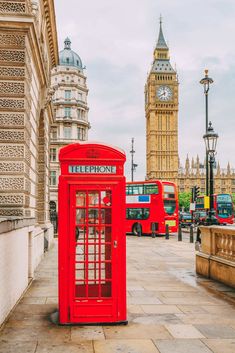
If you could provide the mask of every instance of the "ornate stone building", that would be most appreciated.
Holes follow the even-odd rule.
[[[186,158],[185,167],[183,168],[182,166],[179,168],[178,181],[179,192],[191,192],[192,186],[196,185],[200,187],[200,191],[203,195],[205,192],[205,178],[206,180],[205,164],[199,161],[199,157],[197,156],[196,161],[192,157],[191,164],[188,157]],[[229,162],[226,169],[220,168],[220,164],[218,162],[214,169],[214,193],[235,193],[235,169],[231,169]]]
[[[44,241],[48,242],[53,236],[53,231],[49,219],[49,129],[53,119],[53,112],[50,100],[50,75],[52,67],[58,64],[58,54],[54,4],[53,0],[32,1],[28,0],[0,0],[0,7],[0,258],[5,260],[1,261],[0,276],[0,285],[1,289],[0,300],[0,323],[2,322],[15,303],[28,285],[29,278],[33,277],[34,270],[44,253]]]
[[[59,65],[52,69],[52,87],[54,91],[53,100],[55,115],[55,120],[51,127],[50,161],[50,199],[52,207],[57,209],[58,189],[58,178],[60,173],[60,169],[58,157],[60,148],[72,143],[79,141],[83,141],[88,139],[88,130],[90,127],[88,120],[88,110],[87,99],[88,91],[86,83],[86,77],[83,72],[84,68],[81,59],[71,48],[71,42],[69,38],[66,38],[64,42],[64,49],[59,54]]]
[[[177,74],[171,65],[169,55],[169,49],[165,41],[162,30],[162,24],[160,19],[160,29],[158,38],[154,53],[154,58],[150,73],[149,73],[145,87],[145,104],[146,122],[147,164],[147,174],[146,179],[161,179],[177,181],[178,173],[178,83]]]

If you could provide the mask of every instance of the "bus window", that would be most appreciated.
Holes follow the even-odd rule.
[[[126,211],[126,219],[139,220],[137,219],[142,220],[148,219],[149,215],[149,209],[147,208],[127,208]]]
[[[144,194],[158,194],[159,190],[158,192],[158,185],[154,184],[148,184],[144,185]]]
[[[221,204],[219,205],[218,206],[218,210],[217,208],[218,215],[219,217],[226,218],[232,215],[232,207],[231,205]]]
[[[175,191],[174,186],[170,185],[165,185],[163,186],[164,190],[163,188],[164,192],[164,198],[169,198],[174,199],[175,197]]]
[[[165,212],[169,215],[170,215],[174,214],[176,207],[176,201],[170,200],[164,200],[164,206]]]

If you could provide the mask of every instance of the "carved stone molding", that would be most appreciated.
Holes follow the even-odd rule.
[[[1,82],[0,83],[0,94],[2,95],[7,94],[8,96],[17,95],[15,96],[23,95],[25,90],[25,86],[23,82],[15,82],[3,81]]]
[[[16,205],[21,206],[23,206],[24,202],[24,195],[20,194],[0,194],[0,205],[3,206],[11,205],[16,206]]]
[[[25,103],[24,99],[13,99],[1,98],[0,101],[0,109],[25,109]]]
[[[0,174],[2,173],[6,174],[7,173],[23,173],[24,171],[27,172],[24,167],[24,163],[22,162],[20,162],[0,161]]]
[[[25,68],[9,67],[2,66],[1,68],[0,66],[0,77],[4,78],[5,79],[17,78],[20,79],[25,78]]]
[[[9,158],[13,159],[14,158],[24,158],[24,146],[20,145],[0,145],[0,158],[8,159]]]
[[[0,216],[3,217],[13,217],[11,216],[22,217],[24,214],[23,209],[11,208],[0,208]]]
[[[26,139],[25,140],[25,135],[24,131],[18,130],[0,130],[0,143],[3,142],[21,142],[23,143]]]
[[[23,127],[24,125],[24,114],[22,113],[0,113],[0,126],[11,127],[15,128],[16,127]]]
[[[0,62],[13,63],[19,63],[23,64],[25,61],[25,51],[21,50],[12,50],[0,49]]]
[[[25,43],[25,35],[10,33],[0,33],[0,43],[1,47],[7,46],[7,47],[11,46],[16,47],[23,47],[24,49]],[[1,5],[1,1],[0,3]]]
[[[0,190],[20,190],[24,190],[24,177],[0,177]]]

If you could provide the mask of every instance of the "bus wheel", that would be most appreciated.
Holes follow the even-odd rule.
[[[142,228],[140,224],[139,223],[135,223],[132,228],[132,232],[134,235],[141,236],[142,234]]]

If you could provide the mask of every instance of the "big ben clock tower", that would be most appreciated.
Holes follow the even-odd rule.
[[[165,41],[162,30],[162,22],[160,17],[160,27],[158,39],[154,52],[154,58],[150,73],[149,73],[145,87],[145,113],[146,117],[147,165],[147,172],[146,179],[159,179],[177,182],[178,172],[178,83],[177,74],[170,64],[169,49]]]

